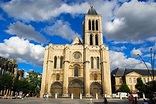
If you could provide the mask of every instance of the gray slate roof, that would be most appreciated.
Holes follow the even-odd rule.
[[[96,11],[93,7],[94,6],[90,6],[90,9],[89,9],[87,14],[92,15],[98,15]]]
[[[124,76],[132,72],[135,72],[142,75],[142,76],[146,76],[150,75],[151,77],[152,73],[152,70],[142,69],[124,69],[119,68],[112,70],[111,75],[120,76]],[[154,74],[156,77],[156,70],[154,70]]]

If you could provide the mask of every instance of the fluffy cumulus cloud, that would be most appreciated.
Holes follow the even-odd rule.
[[[64,38],[64,39],[71,40],[75,38],[77,34],[78,36],[78,33],[74,32],[71,28],[69,23],[68,22],[64,22],[61,20],[57,20],[59,21],[56,21],[54,25],[50,26],[48,26],[42,30],[44,31],[44,32],[50,35],[57,35]]]
[[[138,60],[134,58],[127,58],[125,54],[121,52],[111,51],[110,52],[110,60],[111,70],[112,70],[119,67],[120,68],[129,68],[140,69],[141,68],[146,69],[146,66],[144,64],[144,62],[143,64],[141,60]],[[145,63],[149,66],[150,66],[150,63]]]
[[[56,17],[60,15],[62,13],[69,13],[74,14],[79,13],[83,13],[87,12],[85,11],[89,6],[89,4],[85,2],[80,4],[70,5],[67,4],[61,0],[36,0],[38,1],[32,0],[12,0],[8,2],[6,2],[1,4],[2,9],[9,14],[9,16],[26,21],[43,21],[51,19],[52,17]]]
[[[156,20],[153,18],[156,18],[156,3],[154,2],[140,2],[136,0],[133,0],[129,2],[125,2],[120,6],[115,8],[114,13],[114,19],[106,24],[106,28],[107,27],[105,31],[107,32],[107,38],[117,40],[133,40],[137,41],[139,40],[148,38],[155,35],[156,31],[155,26],[156,28]]]
[[[131,56],[136,57],[138,55],[142,55],[142,54],[141,50],[133,48],[131,52]]]
[[[18,21],[16,22],[12,24],[11,23],[7,31],[6,29],[6,32],[13,35],[16,35],[21,38],[25,38],[29,40],[33,40],[40,43],[47,43],[48,41],[43,35],[36,31],[35,31],[34,27],[33,27],[30,25],[25,25],[25,24]]]
[[[35,45],[31,43],[27,40],[20,38],[16,37],[12,37],[8,39],[6,39],[5,38],[4,43],[0,43],[0,56],[2,56],[16,59],[20,62],[30,63],[35,65],[38,66],[42,66],[44,53],[44,47],[43,47],[40,45]]]

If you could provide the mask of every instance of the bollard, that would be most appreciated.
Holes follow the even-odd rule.
[[[98,93],[96,93],[96,99],[98,99]]]
[[[82,99],[82,93],[80,93],[80,99]]]
[[[73,99],[73,92],[71,95],[71,99]]]
[[[57,99],[57,93],[55,93],[55,99]]]
[[[92,98],[90,98],[90,104],[92,104]]]

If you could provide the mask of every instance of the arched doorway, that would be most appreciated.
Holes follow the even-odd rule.
[[[90,94],[95,97],[97,92],[98,96],[100,96],[102,91],[102,89],[101,84],[100,84],[97,82],[93,82],[90,86]]]
[[[78,98],[81,92],[82,94],[83,92],[83,82],[82,81],[78,79],[75,79],[71,81],[70,80],[68,90],[69,94],[73,94],[74,99],[75,98]]]
[[[54,96],[57,92],[58,96],[62,96],[62,84],[59,82],[54,82],[51,86],[51,95]]]

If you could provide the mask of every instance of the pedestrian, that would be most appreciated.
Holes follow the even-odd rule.
[[[148,101],[144,99],[144,102],[141,104],[149,104]]]
[[[104,104],[107,104],[108,102],[106,97],[104,97]]]
[[[137,104],[137,97],[134,97],[132,104]]]
[[[43,94],[43,97],[45,101],[46,99],[46,94]]]
[[[48,96],[49,97],[47,93],[46,95],[46,100],[48,100]]]

